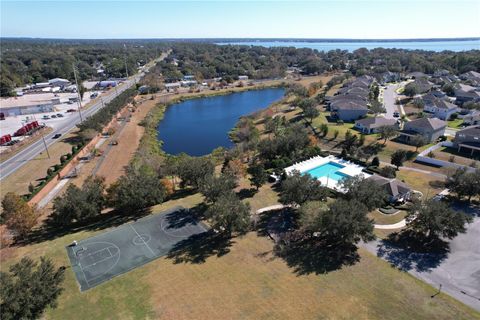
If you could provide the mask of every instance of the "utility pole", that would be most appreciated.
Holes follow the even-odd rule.
[[[81,103],[80,86],[79,88],[78,82],[75,65],[76,64],[72,63],[73,70],[76,84],[77,90],[77,97],[78,109],[81,123],[82,121],[83,123],[83,119],[81,109],[82,108]]]
[[[49,159],[50,159],[50,155],[48,149],[44,136],[44,133],[42,129],[41,132],[41,136],[45,149],[46,152]],[[33,115],[34,121],[36,121],[36,119],[35,115]],[[45,127],[45,123],[43,123],[44,128]]]
[[[128,76],[127,60],[127,49],[125,43],[124,45],[125,52],[124,59],[125,64],[126,76],[128,80],[129,74]]]

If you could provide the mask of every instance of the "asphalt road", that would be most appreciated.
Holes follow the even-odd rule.
[[[386,111],[385,115],[384,113],[385,118],[390,119],[397,119],[393,116],[394,112],[399,112],[398,107],[395,103],[397,96],[396,90],[398,89],[400,85],[398,84],[390,84],[392,85],[387,85],[387,87],[384,91],[383,96],[384,104]]]
[[[17,170],[29,161],[36,157],[40,153],[45,152],[45,147],[42,139],[40,139],[0,164],[0,181],[2,180]],[[85,119],[95,113],[104,106],[102,103],[108,103],[124,91],[136,84],[145,74],[151,66],[167,57],[170,51],[161,54],[159,58],[153,61],[145,70],[140,72],[129,78],[120,85],[113,89],[106,95],[101,95],[102,99],[96,102],[86,110],[82,110],[82,118]],[[59,140],[51,138],[58,133],[64,135],[77,126],[77,124],[81,122],[79,113],[77,111],[75,114],[65,118],[61,121],[57,121],[53,127],[54,130],[49,134],[45,135],[45,141],[48,147]]]
[[[367,243],[363,243],[362,246],[372,253],[388,261],[393,265],[405,271],[437,288],[476,310],[480,312],[480,247],[479,243],[480,235],[480,213],[478,209],[473,209],[472,213],[475,217],[473,222],[467,226],[467,232],[459,235],[449,242],[449,252],[444,256],[438,256],[434,254],[420,254],[411,252],[386,245],[380,241],[374,241]]]
[[[42,139],[40,139],[0,164],[0,180],[2,180],[14,172],[42,152],[45,152],[45,147]],[[58,141],[52,138],[55,134],[59,133],[63,135],[67,133],[74,128],[80,122],[80,115],[77,111],[76,113],[67,117],[63,120],[56,123],[53,131],[44,137],[48,147]],[[124,91],[134,85],[144,74],[143,72],[132,77],[125,81],[115,89],[111,89],[109,93],[105,95],[102,95],[103,102],[108,103]],[[92,115],[103,107],[101,99],[85,110],[82,110],[82,117],[84,119]]]

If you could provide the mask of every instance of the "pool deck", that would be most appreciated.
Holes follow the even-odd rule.
[[[326,157],[317,156],[301,162],[295,164],[285,169],[285,172],[289,175],[294,171],[299,171],[300,173],[304,173],[308,171],[328,163],[330,162],[338,164],[344,167],[337,171],[348,176],[354,176],[361,175],[365,178],[368,178],[370,175],[361,171],[365,168],[349,161],[338,158],[331,155]],[[343,192],[339,185],[338,181],[329,178],[324,176],[317,179],[325,186],[331,189],[338,191]]]

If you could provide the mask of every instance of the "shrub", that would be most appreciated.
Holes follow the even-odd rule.
[[[376,155],[372,160],[371,165],[377,167],[380,165],[380,161],[378,157]]]
[[[54,171],[51,167],[47,169],[47,177],[49,177],[53,175]]]
[[[379,174],[387,178],[395,178],[396,176],[396,171],[394,167],[389,166],[385,166],[379,170]]]

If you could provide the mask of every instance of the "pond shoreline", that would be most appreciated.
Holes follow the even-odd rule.
[[[193,156],[204,156],[209,154],[218,147],[230,148],[235,142],[230,139],[228,134],[236,125],[240,118],[265,109],[274,103],[282,99],[284,95],[286,83],[280,82],[267,85],[261,85],[230,89],[219,92],[207,93],[199,93],[194,95],[175,97],[168,101],[162,119],[158,122],[157,129],[158,133],[157,138],[161,145],[162,152],[173,155],[184,152]],[[198,98],[215,98],[231,96],[233,94],[240,94],[239,99],[227,98],[217,101],[206,99],[197,103],[189,103],[190,100],[198,100]],[[168,114],[171,106],[177,106],[183,103],[187,105],[181,107],[188,108],[188,111],[181,108]],[[168,138],[170,145],[165,148],[165,142]],[[265,94],[256,93],[265,90]],[[247,96],[247,92],[256,92]],[[168,120],[166,126],[162,121]]]

